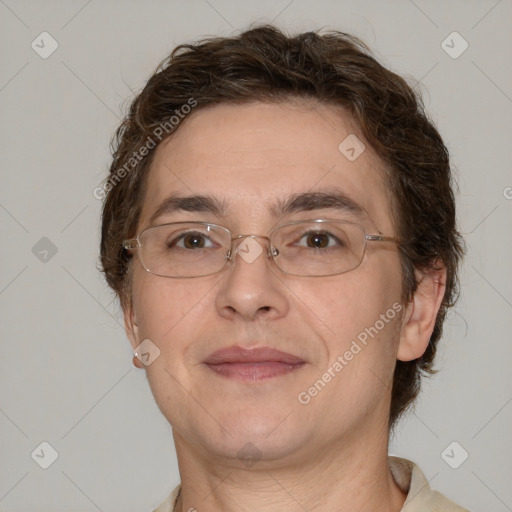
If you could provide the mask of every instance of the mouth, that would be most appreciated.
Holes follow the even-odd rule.
[[[304,366],[305,361],[299,357],[267,347],[262,347],[250,350],[247,350],[236,346],[232,346],[212,353],[204,362],[210,369],[220,376],[245,382],[254,382],[285,375],[294,371]]]

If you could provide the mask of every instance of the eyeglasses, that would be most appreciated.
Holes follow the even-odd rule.
[[[363,260],[367,242],[399,242],[393,237],[367,234],[362,226],[350,222],[338,220],[315,219],[311,220],[290,222],[274,228],[268,236],[252,235],[241,235],[233,237],[229,229],[215,224],[204,222],[175,222],[149,227],[140,232],[136,238],[125,240],[122,246],[127,250],[137,249],[140,262],[146,271],[161,277],[178,278],[190,278],[206,276],[219,272],[231,261],[237,253],[249,264],[265,251],[256,239],[266,239],[266,256],[272,259],[277,268],[284,273],[297,276],[312,277],[330,276],[345,273],[358,267]],[[248,238],[245,244],[239,244],[236,249],[233,242]]]

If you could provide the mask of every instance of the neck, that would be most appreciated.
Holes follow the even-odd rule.
[[[401,509],[406,497],[393,480],[387,461],[387,438],[369,440],[363,435],[347,443],[346,439],[314,450],[310,449],[283,460],[259,460],[249,467],[244,466],[238,459],[233,460],[199,451],[174,431],[174,437],[182,484],[180,496],[175,508],[177,512],[192,510],[207,510],[211,512],[223,512],[239,510],[256,510],[260,512],[301,511],[316,512],[325,511],[346,512],[355,510],[366,511],[397,512]]]

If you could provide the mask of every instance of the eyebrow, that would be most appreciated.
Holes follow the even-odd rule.
[[[311,211],[323,209],[331,209],[346,213],[351,213],[361,218],[367,215],[366,210],[354,200],[342,191],[336,190],[331,190],[327,192],[314,192],[296,193],[278,201],[269,207],[269,212],[275,217],[285,216],[294,213],[305,211]],[[226,213],[225,202],[213,196],[205,195],[182,196],[178,195],[171,195],[162,201],[149,219],[150,226],[159,217],[185,211],[188,212],[209,213],[219,217],[224,217]]]

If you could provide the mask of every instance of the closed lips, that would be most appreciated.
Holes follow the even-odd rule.
[[[270,347],[261,347],[250,350],[236,346],[233,346],[212,352],[204,362],[209,365],[223,364],[228,363],[247,363],[278,362],[288,364],[301,364],[305,362],[304,360],[291,354],[274,349]]]

